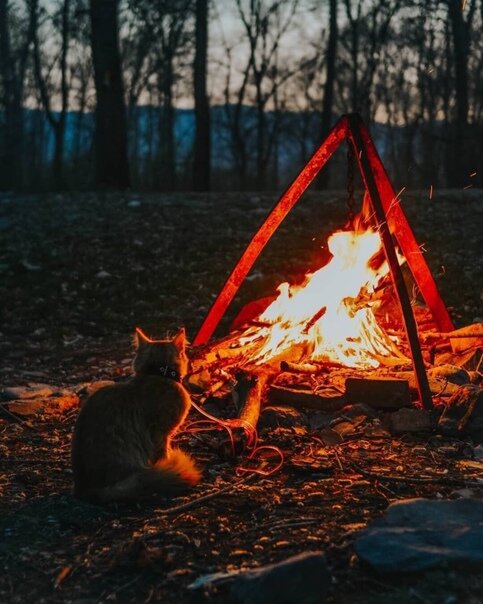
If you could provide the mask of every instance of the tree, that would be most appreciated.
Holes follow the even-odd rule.
[[[13,20],[8,0],[0,0],[0,104],[4,110],[3,143],[0,147],[0,190],[7,190],[19,187],[22,181],[22,164],[24,133],[24,113],[23,109],[25,76],[29,51],[31,45],[33,33],[33,24],[28,18],[25,24]]]
[[[326,78],[324,86],[324,93],[321,118],[321,141],[325,139],[332,125],[332,119],[336,70],[337,47],[338,39],[337,0],[329,0],[329,32],[326,55]],[[319,186],[323,188],[327,187],[329,179],[329,171],[330,167],[328,165],[320,174],[317,182]]]
[[[263,190],[266,186],[267,169],[274,140],[275,130],[273,126],[269,135],[266,111],[268,102],[273,100],[276,90],[295,73],[290,70],[280,70],[277,62],[278,56],[278,50],[282,39],[289,29],[298,8],[299,0],[275,0],[265,3],[260,0],[251,0],[246,7],[244,0],[236,0],[236,5],[248,39],[249,51],[248,67],[253,79],[253,85],[255,92],[254,102],[256,114],[256,180],[258,189]]]
[[[154,3],[150,0],[131,0],[130,7],[151,42],[149,50],[149,80],[157,89],[158,101],[161,107],[159,114],[159,161],[155,168],[154,186],[162,190],[174,190],[177,185],[177,154],[175,134],[176,117],[175,102],[175,85],[185,71],[181,60],[190,48],[189,42],[192,36],[188,29],[192,12],[192,0],[158,0]]]
[[[194,74],[195,125],[195,135],[193,169],[193,188],[197,191],[210,191],[211,130],[210,125],[210,110],[206,87],[207,73],[208,23],[208,0],[196,0],[195,8],[196,14],[195,45]]]
[[[51,98],[50,83],[47,78],[54,72],[55,61],[49,66],[46,60],[42,61],[39,33],[39,18],[40,14],[38,0],[28,0],[29,13],[33,26],[33,61],[35,78],[43,109],[54,134],[53,185],[62,188],[64,184],[63,175],[64,146],[66,119],[68,109],[70,84],[67,77],[67,60],[69,48],[71,19],[70,8],[70,0],[62,0],[57,13],[52,20],[59,25],[61,39],[58,69],[60,73],[60,110],[57,114],[52,110]],[[46,64],[48,76],[46,77],[41,63]]]
[[[123,189],[129,187],[130,183],[127,148],[126,121],[118,37],[118,0],[90,0],[91,37],[95,84],[97,100],[95,117],[96,121],[94,138],[95,160],[95,182],[97,186],[102,187]]]
[[[467,151],[468,145],[469,84],[468,71],[468,62],[470,50],[470,38],[471,27],[476,8],[476,0],[469,0],[466,19],[460,0],[447,0],[448,12],[448,17],[451,25],[454,69],[455,77],[455,89],[456,115],[454,121],[454,138],[451,156],[451,162],[452,168],[448,175],[450,186],[463,186],[467,183],[469,155]]]
[[[350,57],[347,62],[350,72],[350,92],[349,111],[359,111],[367,121],[372,121],[375,114],[375,105],[373,97],[373,87],[375,77],[380,60],[381,50],[387,42],[391,35],[390,24],[394,17],[400,9],[402,0],[379,0],[369,3],[366,11],[364,11],[365,4],[364,0],[344,0],[345,12],[348,22],[348,28],[342,41]]]

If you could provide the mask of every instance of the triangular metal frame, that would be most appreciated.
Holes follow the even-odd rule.
[[[261,252],[278,227],[341,143],[346,140],[352,144],[359,169],[372,209],[376,227],[379,231],[403,318],[417,380],[420,399],[426,409],[432,408],[432,401],[418,337],[416,324],[391,235],[396,239],[422,295],[440,331],[452,331],[454,327],[446,307],[440,295],[435,282],[409,225],[367,128],[358,114],[349,114],[341,117],[329,134],[279,200],[257,231],[241,256],[214,302],[192,344],[199,345],[209,340],[234,297]]]

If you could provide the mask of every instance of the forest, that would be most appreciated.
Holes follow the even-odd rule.
[[[358,111],[372,131],[385,164],[397,186],[428,188],[481,186],[483,131],[483,0],[131,0],[0,0],[0,190],[34,191],[132,188],[145,191],[276,190],[287,185],[309,158],[340,115]],[[318,188],[341,187],[346,174],[332,169],[317,180]]]

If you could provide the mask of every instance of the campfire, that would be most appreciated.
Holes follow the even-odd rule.
[[[332,257],[328,264],[307,275],[301,285],[280,284],[276,298],[257,319],[256,325],[247,328],[238,341],[249,350],[247,360],[256,364],[265,363],[282,356],[299,362],[316,361],[336,362],[348,367],[373,368],[383,364],[399,364],[409,361],[397,348],[398,338],[389,336],[379,325],[374,313],[381,299],[374,296],[390,269],[383,257],[380,238],[376,230],[360,231],[338,231],[329,237],[327,244]]]
[[[265,404],[309,408],[331,413],[353,403],[367,403],[380,410],[409,408],[409,420],[416,428],[430,425],[430,411],[456,388],[437,368],[451,354],[455,365],[462,365],[461,356],[476,351],[482,343],[482,335],[478,326],[456,332],[431,274],[390,183],[367,129],[356,114],[343,117],[279,201],[252,239],[215,301],[194,341],[191,386],[204,394],[199,403],[214,397],[221,401],[230,393],[237,403],[237,420],[219,421],[223,427],[244,429],[252,443],[261,409]],[[268,240],[334,151],[344,139],[348,140],[353,159],[357,161],[365,188],[361,210],[358,215],[352,214],[346,227],[331,234],[327,241],[330,259],[298,284],[281,282],[274,297],[247,305],[238,315],[229,334],[220,339],[210,340],[222,316]],[[412,276],[425,304],[415,306],[411,303],[402,274],[403,264]],[[196,407],[211,419],[217,421],[196,403]]]

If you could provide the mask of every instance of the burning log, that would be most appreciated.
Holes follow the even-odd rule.
[[[260,414],[261,402],[263,390],[270,373],[266,371],[253,373],[253,372],[242,371],[237,375],[238,381],[235,391],[238,393],[238,416],[241,421],[251,427],[256,428]]]
[[[281,371],[292,373],[308,373],[310,374],[320,372],[322,368],[314,364],[308,363],[296,363],[288,361],[282,361],[280,364]]]
[[[252,441],[259,419],[261,407],[263,391],[271,372],[267,371],[250,372],[246,371],[240,371],[237,375],[237,384],[234,389],[234,393],[237,397],[238,419],[240,422],[240,426],[231,430],[230,438],[222,442],[220,446],[220,453],[225,457],[231,454],[237,455],[241,454],[247,445]]]
[[[295,408],[302,408],[318,410],[328,412],[336,411],[342,409],[347,403],[347,398],[339,393],[334,396],[325,396],[321,394],[316,394],[311,391],[271,385],[269,390],[268,399],[269,403],[275,405],[280,405],[282,404],[289,405]]]
[[[458,388],[458,386],[452,383],[448,378],[441,377],[434,377],[428,374],[428,385],[432,396],[451,396]],[[397,377],[402,379],[407,380],[411,394],[417,395],[418,391],[416,377],[413,372],[408,372],[404,371],[397,374]],[[396,374],[391,374],[392,378],[396,377]]]

